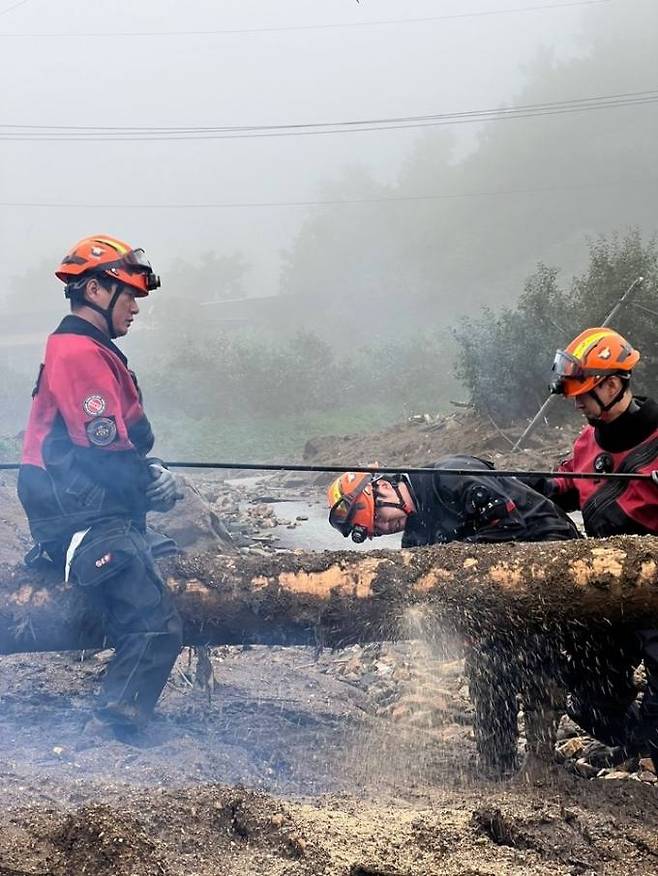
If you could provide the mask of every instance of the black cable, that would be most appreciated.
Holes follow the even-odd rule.
[[[629,481],[636,480],[649,481],[654,479],[651,473],[611,473],[536,471],[485,469],[481,470],[453,468],[440,469],[429,467],[383,466],[349,466],[263,463],[178,461],[165,462],[168,468],[205,469],[245,471],[277,471],[334,473],[341,474],[347,471],[362,472],[376,474],[395,474],[399,473],[440,475],[445,476],[463,476],[484,475],[491,477],[549,478]],[[15,470],[20,467],[20,463],[0,463],[0,470]]]

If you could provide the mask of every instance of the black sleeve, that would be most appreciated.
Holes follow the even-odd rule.
[[[104,489],[111,505],[116,504],[136,514],[141,514],[147,510],[145,491],[150,481],[147,461],[134,450],[110,451],[94,447],[75,447],[75,461],[80,470],[93,482]]]

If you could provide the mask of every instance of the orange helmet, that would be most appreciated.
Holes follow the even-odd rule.
[[[354,541],[360,543],[368,538],[372,539],[375,532],[374,528],[375,506],[373,490],[373,475],[369,473],[346,472],[333,481],[327,491],[327,498],[330,509],[329,516],[329,523],[346,537],[351,534]]]
[[[553,365],[554,379],[551,386],[551,392],[569,397],[575,397],[592,391],[609,375],[618,375],[629,378],[632,370],[640,359],[640,354],[618,333],[609,327],[588,328],[572,341],[564,351],[558,349]]]
[[[86,279],[88,275],[102,273],[119,282],[134,288],[138,297],[143,297],[160,286],[160,279],[154,272],[142,248],[134,249],[127,243],[106,235],[98,235],[80,240],[66,255],[55,273],[58,278],[66,284],[74,287],[80,281]]]

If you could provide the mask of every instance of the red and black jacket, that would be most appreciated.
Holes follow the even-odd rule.
[[[154,444],[154,436],[142,406],[141,393],[124,355],[104,334],[87,321],[70,314],[48,338],[44,362],[39,373],[24,441],[18,481],[18,493],[28,518],[34,540],[59,552],[67,544],[73,533],[109,516],[121,516],[143,527],[147,508],[145,490],[150,480],[146,456]]]
[[[561,478],[549,482],[543,491],[566,511],[581,509],[587,535],[603,537],[619,534],[658,534],[658,485],[651,481],[580,480]],[[649,473],[658,467],[658,404],[651,399],[634,398],[628,410],[611,423],[586,426],[576,440],[571,456],[557,468],[563,472],[630,472]]]

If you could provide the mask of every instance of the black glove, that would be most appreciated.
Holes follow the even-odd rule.
[[[501,498],[492,494],[487,487],[480,485],[474,485],[468,488],[464,497],[464,507],[465,511],[468,516],[476,517],[480,525],[505,518],[509,515],[505,501]]]
[[[177,501],[183,498],[183,494],[179,490],[173,473],[159,463],[150,463],[149,471],[153,479],[146,490],[146,497],[148,501],[149,511],[166,512],[171,510]]]

